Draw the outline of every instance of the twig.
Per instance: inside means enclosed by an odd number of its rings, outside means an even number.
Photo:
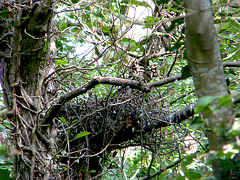
[[[168,71],[166,76],[169,77],[170,74],[176,62],[178,54],[178,48],[176,52],[175,58]]]
[[[196,90],[192,90],[188,92],[187,93],[182,95],[173,101],[169,103],[171,105],[178,101],[179,100],[187,96]]]
[[[181,159],[180,159],[175,162],[172,164],[163,169],[161,169],[157,172],[149,176],[142,179],[142,180],[146,180],[150,179],[159,175],[168,169],[169,169],[176,166],[177,165],[185,158]]]

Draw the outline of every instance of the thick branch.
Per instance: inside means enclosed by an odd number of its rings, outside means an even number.
[[[96,77],[91,80],[84,85],[69,92],[60,97],[55,104],[49,110],[43,122],[43,124],[52,124],[51,119],[53,119],[58,111],[65,103],[78,96],[85,93],[90,90],[96,86],[100,84],[108,84],[118,86],[129,86],[134,89],[138,89],[144,92],[149,92],[152,87],[156,87],[164,85],[181,79],[181,73],[174,75],[162,80],[146,84],[140,81],[133,80],[110,77]],[[232,61],[230,62],[223,63],[224,67],[240,67],[240,62],[236,62]]]
[[[48,112],[43,123],[44,124],[52,124],[52,120],[55,116],[58,111],[65,103],[78,96],[84,93],[85,93],[96,86],[100,84],[109,84],[119,86],[129,86],[134,89],[138,89],[144,92],[149,92],[150,90],[147,85],[142,82],[128,79],[124,79],[111,77],[95,77],[87,83],[81,87],[77,88],[76,89],[65,94],[58,99],[54,106],[51,107]]]
[[[124,127],[120,129],[118,133],[114,138],[112,141],[112,144],[119,144],[127,141],[132,139],[137,136],[141,134],[139,133],[147,133],[152,131],[152,129],[157,129],[161,127],[164,127],[169,126],[174,124],[178,124],[182,122],[184,120],[194,115],[194,109],[197,103],[194,103],[178,111],[174,112],[170,112],[168,116],[165,116],[161,118],[163,119],[159,118],[158,120],[154,120],[154,122],[145,124],[143,125],[142,130],[138,131],[132,129],[135,127],[131,126],[130,126],[126,128]],[[112,149],[118,149],[118,146],[114,145],[112,145]]]

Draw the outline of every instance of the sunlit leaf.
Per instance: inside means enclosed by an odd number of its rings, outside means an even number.
[[[91,174],[92,173],[96,173],[96,170],[91,170],[89,173]]]
[[[153,23],[158,21],[158,18],[152,17],[153,16],[149,16],[147,17],[146,17],[144,22],[147,23]]]
[[[111,27],[107,26],[102,26],[102,28],[101,28],[103,32],[108,33],[110,34],[111,32]]]
[[[231,129],[230,128],[229,133],[233,135],[234,136],[240,134],[240,120],[236,120],[233,125]]]
[[[59,24],[59,26],[61,30],[65,30],[68,26],[67,26],[66,22],[61,22],[63,23]]]
[[[69,63],[67,62],[69,61],[60,59],[56,61],[56,64],[60,64],[63,65]]]
[[[232,104],[232,95],[228,95],[224,96],[220,98],[219,99],[218,101],[220,106],[222,106],[226,107]]]
[[[75,137],[75,138],[70,141],[72,141],[80,138],[88,135],[92,133],[85,131],[80,133]]]
[[[68,125],[68,124],[67,120],[63,117],[58,117],[58,119],[59,119],[64,123],[67,125]]]
[[[138,6],[150,7],[148,3],[144,1],[132,0],[130,2],[129,0],[130,4],[132,4]]]

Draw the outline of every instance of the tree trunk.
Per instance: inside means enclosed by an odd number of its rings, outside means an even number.
[[[51,6],[52,2],[51,0],[43,0],[45,1],[31,2],[15,1],[15,5],[19,8],[14,9],[14,6],[7,5],[14,2],[8,1],[7,3],[2,2],[2,6],[9,11],[7,18],[15,18],[10,22],[6,21],[3,33],[8,33],[5,39],[10,46],[10,49],[5,46],[1,46],[3,70],[2,75],[3,88],[5,97],[5,103],[8,109],[8,117],[12,124],[13,137],[15,145],[14,153],[15,155],[15,165],[14,170],[16,178],[23,179],[36,179],[34,178],[46,179],[50,177],[51,169],[50,163],[51,165],[52,154],[49,142],[44,140],[44,137],[38,129],[38,123],[44,106],[45,100],[42,95],[43,93],[44,87],[42,83],[42,78],[44,74],[43,68],[40,68],[40,64],[46,62],[45,66],[49,64],[49,62],[43,49],[45,46],[46,38],[46,34],[48,30],[52,14]],[[6,25],[12,23],[13,27]],[[41,148],[41,152],[35,150]]]
[[[196,92],[199,98],[206,96],[223,96],[228,94],[228,90],[224,74],[220,51],[214,27],[210,0],[185,0],[185,6],[187,11],[186,18],[186,43],[188,64],[189,64],[193,78]],[[227,107],[222,107],[218,112],[205,113],[202,118],[207,119],[206,128],[206,134],[208,138],[210,150],[216,150],[220,149],[225,145],[233,141],[226,135],[229,129],[231,128],[233,120],[233,109],[231,105]],[[232,179],[240,177],[235,177],[237,173],[235,168],[229,168],[232,163],[230,160],[227,162],[223,162],[219,159],[213,159],[213,171],[216,178],[221,179]],[[219,102],[215,101],[215,105],[217,106]]]

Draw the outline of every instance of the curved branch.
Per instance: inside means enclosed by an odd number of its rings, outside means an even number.
[[[42,124],[52,124],[52,120],[55,116],[56,114],[59,110],[65,103],[78,96],[85,93],[96,86],[100,84],[109,84],[119,86],[130,86],[130,88],[137,89],[138,89],[144,92],[148,92],[151,90],[150,89],[146,84],[141,81],[132,80],[128,79],[124,79],[111,77],[95,77],[82,86],[71,91],[67,93],[62,96],[56,101],[55,105],[52,106],[47,113],[45,118]]]

